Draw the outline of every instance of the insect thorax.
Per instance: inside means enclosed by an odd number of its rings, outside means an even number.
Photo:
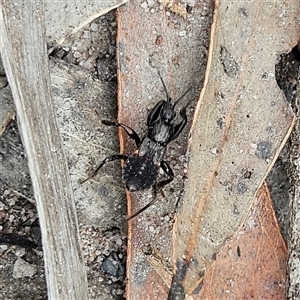
[[[151,158],[154,163],[155,164],[159,164],[163,158],[164,155],[166,151],[166,146],[161,144],[156,141],[153,140],[148,137],[145,137],[144,140],[143,140],[139,150],[139,156],[149,157],[148,158],[150,159]]]

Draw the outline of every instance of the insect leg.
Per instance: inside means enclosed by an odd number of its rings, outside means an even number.
[[[187,123],[187,120],[186,109],[189,104],[189,102],[187,105],[180,110],[180,115],[182,119],[182,121],[178,124],[174,125],[173,128],[171,135],[168,141],[168,143],[169,143],[177,138],[184,128]]]
[[[109,162],[120,159],[125,161],[126,160],[129,158],[125,155],[119,154],[115,154],[117,155],[112,155],[105,158],[102,162],[96,169],[93,173],[93,174],[89,176],[85,179],[80,181],[79,183],[81,184],[92,178],[96,176],[99,170],[108,162]]]
[[[153,122],[154,123],[160,118],[160,114],[163,106],[165,105],[166,101],[162,100],[163,101],[158,102],[152,109],[148,115],[147,120],[147,126],[149,127],[153,126]]]
[[[182,119],[182,121],[178,124],[173,127],[172,137],[171,135],[170,140],[171,141],[177,138],[182,131],[185,126],[187,122],[186,107],[185,107],[180,110],[180,115]]]
[[[131,220],[140,214],[156,202],[158,199],[156,196],[154,199],[149,202],[149,203],[139,210],[125,220],[124,222],[130,221]]]
[[[131,128],[122,123],[120,123],[113,121],[106,120],[102,120],[101,123],[107,126],[115,126],[123,128],[130,138],[134,140],[135,142],[137,147],[139,148],[141,141],[137,133]]]
[[[163,180],[157,183],[154,188],[157,190],[158,189],[160,189],[171,182],[174,178],[174,174],[172,169],[171,168],[168,163],[162,160],[160,165],[164,172],[169,178],[165,180]]]

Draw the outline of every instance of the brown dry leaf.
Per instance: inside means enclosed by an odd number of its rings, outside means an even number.
[[[253,207],[242,228],[230,241],[226,242],[221,251],[217,256],[216,261],[205,275],[202,290],[194,299],[263,299],[267,299],[280,300],[285,298],[285,278],[286,272],[287,250],[285,243],[282,237],[272,205],[270,194],[265,183],[260,190],[253,204]]]
[[[196,111],[192,132],[188,177],[183,202],[174,227],[173,252],[173,262],[175,269],[169,299],[184,299],[186,294],[191,295],[202,283],[204,273],[214,261],[215,253],[219,252],[224,242],[235,234],[243,223],[248,214],[257,191],[276,159],[291,131],[295,120],[294,115],[275,81],[275,72],[276,54],[290,49],[297,43],[299,22],[299,1],[280,2],[234,1],[216,1],[214,20],[212,26],[211,41],[205,82]]]
[[[164,158],[174,170],[175,180],[164,188],[165,198],[158,195],[160,199],[151,207],[136,218],[129,222],[128,237],[127,275],[128,279],[127,290],[127,298],[131,300],[138,299],[167,299],[168,287],[149,263],[142,251],[143,246],[150,244],[161,252],[163,256],[170,262],[171,254],[172,214],[175,209],[175,204],[182,196],[184,177],[183,167],[186,162],[186,153],[188,137],[188,132],[192,118],[192,108],[199,96],[200,86],[203,82],[207,57],[208,37],[212,9],[210,1],[196,2],[191,11],[184,18],[166,9],[156,1],[135,1],[129,2],[118,9],[118,47],[119,121],[135,129],[141,137],[145,134],[147,115],[154,105],[166,97],[163,87],[157,72],[160,72],[170,95],[174,100],[180,97],[190,86],[194,88],[176,107],[177,114],[184,104],[194,99],[188,110],[188,116],[189,124],[177,139],[168,146],[167,153]],[[149,190],[128,194],[128,210],[130,215],[148,203],[154,197]],[[121,150],[128,155],[134,151],[134,143],[128,140],[126,135],[121,130]]]

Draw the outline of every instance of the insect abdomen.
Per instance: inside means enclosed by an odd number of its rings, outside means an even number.
[[[154,164],[153,160],[149,159],[144,156],[140,156],[136,153],[135,153],[127,159],[124,166],[122,175],[124,183],[129,191],[134,191],[146,189],[150,188],[154,183],[158,175],[159,165]]]

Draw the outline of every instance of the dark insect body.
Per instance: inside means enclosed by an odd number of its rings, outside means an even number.
[[[105,158],[102,162],[96,169],[92,175],[82,181],[82,183],[97,175],[98,171],[108,162],[116,160],[124,160],[124,164],[122,172],[122,178],[129,192],[147,189],[153,186],[155,193],[154,199],[144,207],[128,218],[127,221],[132,219],[153,204],[156,200],[156,191],[172,181],[174,178],[174,174],[170,166],[163,159],[168,144],[179,136],[187,122],[186,109],[190,102],[180,110],[180,115],[181,121],[177,124],[172,123],[176,116],[175,107],[179,102],[190,90],[189,89],[177,100],[172,104],[162,77],[159,75],[161,80],[167,97],[167,101],[162,100],[156,104],[147,117],[147,124],[148,130],[146,136],[141,140],[138,134],[131,128],[121,123],[112,121],[102,120],[103,124],[109,126],[115,126],[123,128],[128,135],[136,142],[137,150],[129,156],[121,154],[112,155]],[[168,179],[155,183],[161,167]]]
[[[6,233],[0,232],[0,245],[4,244],[9,245],[15,245],[20,246],[24,248],[29,248],[33,249],[38,248],[38,246],[35,242],[31,241],[25,236],[20,235],[15,233]]]

